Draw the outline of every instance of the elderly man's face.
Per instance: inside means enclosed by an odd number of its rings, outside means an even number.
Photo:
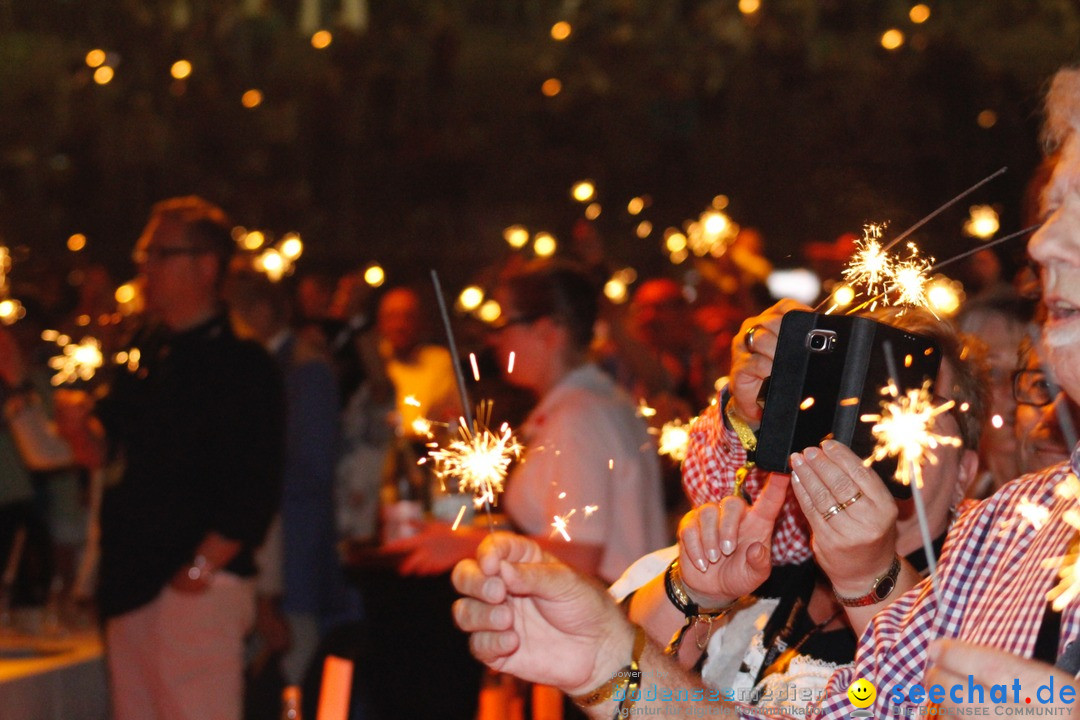
[[[1080,158],[1065,155],[1056,168],[1043,195],[1043,225],[1030,241],[1029,254],[1041,266],[1045,302],[1048,312],[1044,330],[1044,344],[1052,371],[1067,394],[1075,400],[1080,400]]]

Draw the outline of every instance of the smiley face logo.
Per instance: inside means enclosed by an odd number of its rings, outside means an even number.
[[[856,708],[866,708],[872,705],[876,698],[876,688],[872,683],[865,679],[860,678],[850,685],[847,693],[850,701]]]

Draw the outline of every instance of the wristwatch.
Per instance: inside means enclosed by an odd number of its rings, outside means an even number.
[[[864,595],[856,597],[844,597],[834,592],[836,599],[843,605],[849,607],[862,607],[876,604],[882,602],[892,593],[896,586],[896,582],[901,566],[899,556],[894,556],[893,562],[885,573],[875,579],[869,592]]]

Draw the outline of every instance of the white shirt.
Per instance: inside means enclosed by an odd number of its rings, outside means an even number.
[[[527,455],[509,479],[503,499],[507,511],[519,527],[531,534],[559,537],[552,524],[556,515],[567,520],[567,534],[575,541],[603,546],[597,574],[609,583],[636,559],[666,543],[660,467],[654,441],[628,396],[596,366],[588,363],[568,373],[540,402],[520,429]]]

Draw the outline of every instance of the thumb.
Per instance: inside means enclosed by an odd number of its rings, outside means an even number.
[[[774,525],[787,496],[787,491],[790,484],[790,475],[778,473],[770,473],[761,491],[750,509],[749,514],[771,526]]]
[[[504,561],[500,564],[500,574],[506,585],[507,591],[510,595],[541,598],[539,599],[555,600],[572,592],[576,584],[581,581],[574,571],[564,564],[557,562],[529,563],[515,563]]]
[[[745,555],[747,568],[752,575],[767,575],[771,570],[770,546],[766,543],[756,542],[747,547]]]

